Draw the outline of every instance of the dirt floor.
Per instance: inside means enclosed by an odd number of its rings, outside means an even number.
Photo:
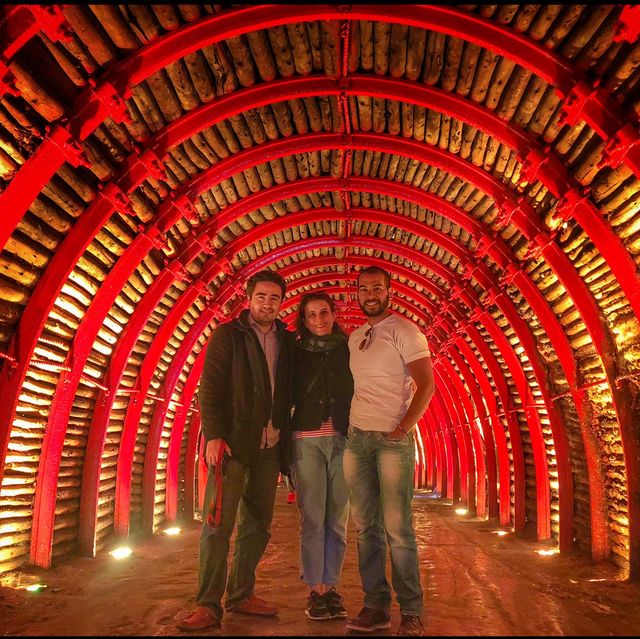
[[[456,515],[452,506],[426,492],[419,492],[414,502],[425,598],[425,634],[438,636],[493,635],[528,635],[631,636],[640,633],[640,585],[622,582],[619,571],[611,564],[594,565],[582,555],[539,556],[535,551],[551,546],[511,536],[498,537],[497,527],[486,521]],[[106,553],[95,559],[68,558],[49,571],[28,568],[3,579],[0,589],[0,635],[189,635],[175,630],[175,624],[193,605],[196,584],[199,523],[191,523],[176,537],[159,535],[135,543],[132,557],[118,562]],[[306,591],[298,579],[298,514],[295,505],[287,504],[285,489],[279,490],[272,538],[258,573],[257,594],[280,607],[279,616],[269,621],[238,614],[226,614],[221,633],[234,636],[264,636],[347,635],[343,621],[310,622],[304,615]],[[341,588],[349,614],[357,614],[363,602],[357,569],[354,532],[351,527]],[[43,591],[31,593],[23,587],[38,580],[48,585]],[[379,634],[395,634],[399,616],[396,603],[392,609],[392,629]],[[219,631],[204,631],[200,634],[221,634]]]

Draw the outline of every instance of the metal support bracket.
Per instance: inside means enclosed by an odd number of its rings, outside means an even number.
[[[635,42],[640,35],[640,6],[625,4],[618,19],[612,39],[615,43],[624,41],[631,42]]]
[[[93,78],[89,78],[90,91],[82,96],[84,101],[89,101],[92,97],[98,100],[103,106],[106,112],[115,122],[120,123],[131,124],[133,121],[125,100],[118,92],[114,86],[107,81],[103,81],[98,84]],[[77,106],[82,107],[82,103]]]
[[[640,149],[640,134],[632,124],[628,123],[615,133],[613,137],[608,142],[603,150],[601,159],[597,163],[598,169],[608,166],[613,169],[617,168],[622,162],[626,161],[627,157],[632,151]]]
[[[77,168],[81,166],[91,167],[81,147],[74,139],[67,129],[60,125],[56,125],[53,129],[46,127],[45,139],[53,144],[59,149],[65,160]]]
[[[99,183],[99,189],[100,195],[106,199],[119,213],[132,217],[136,217],[136,213],[133,209],[132,203],[128,196],[113,182],[109,182],[107,183]]]
[[[585,203],[590,202],[589,197],[585,194],[588,190],[582,191],[577,188],[572,188],[566,192],[563,198],[557,203],[556,208],[553,214],[553,218],[567,222],[575,217],[575,210],[578,205],[582,205]]]

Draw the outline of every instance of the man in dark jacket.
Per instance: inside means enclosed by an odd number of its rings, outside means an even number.
[[[221,600],[226,588],[227,594],[225,606],[228,611],[272,617],[279,611],[254,594],[255,571],[269,540],[278,477],[281,465],[286,465],[289,436],[285,410],[281,407],[287,404],[291,381],[291,358],[295,338],[277,318],[286,289],[284,280],[275,272],[266,270],[253,275],[247,283],[248,308],[236,319],[216,328],[208,347],[199,392],[202,429],[206,443],[206,459],[209,469],[200,546],[199,587],[196,599],[197,610],[177,625],[182,630],[197,630],[220,626],[223,612]],[[227,557],[236,515],[238,522],[232,568],[227,582]],[[221,500],[219,521],[213,518],[212,513]],[[217,483],[215,467],[218,463],[223,470]]]

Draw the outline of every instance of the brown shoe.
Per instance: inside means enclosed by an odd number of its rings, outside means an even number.
[[[278,607],[269,604],[252,593],[248,598],[232,607],[226,609],[230,612],[247,614],[261,616],[274,616],[278,614]]]
[[[397,635],[406,636],[423,636],[424,632],[423,624],[420,616],[414,615],[407,615],[403,614],[401,617],[401,623],[398,629]]]
[[[177,629],[185,631],[194,631],[212,627],[220,627],[220,621],[214,611],[209,608],[201,606],[198,606],[194,612],[177,624]]]
[[[376,630],[387,629],[391,627],[389,610],[374,609],[365,606],[360,612],[357,617],[348,619],[346,625],[346,629],[364,633],[374,632]]]

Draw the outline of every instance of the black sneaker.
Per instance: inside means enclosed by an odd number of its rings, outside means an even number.
[[[324,596],[325,602],[330,613],[331,618],[343,618],[347,617],[347,611],[343,604],[343,597],[333,588],[325,593]]]
[[[357,617],[351,618],[347,621],[346,628],[350,630],[361,632],[372,632],[381,629],[387,629],[391,627],[390,616],[389,611],[364,607],[360,612]]]
[[[331,614],[324,599],[324,596],[316,591],[312,591],[308,598],[305,613],[308,618],[314,620],[326,620],[331,619]]]
[[[414,615],[409,615],[401,614],[401,622],[397,634],[403,636],[423,636],[424,632],[423,624],[420,616]]]

